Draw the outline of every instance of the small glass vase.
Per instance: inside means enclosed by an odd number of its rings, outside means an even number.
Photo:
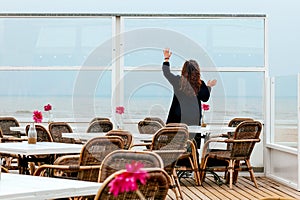
[[[30,125],[28,132],[28,144],[36,144],[37,140],[37,134],[34,122],[32,125]]]
[[[123,118],[121,114],[118,114],[116,117],[116,121],[117,129],[123,129]]]
[[[201,123],[201,127],[206,127],[207,125],[204,121],[204,113],[202,116]]]
[[[54,122],[53,121],[53,115],[51,111],[48,111],[48,123]]]

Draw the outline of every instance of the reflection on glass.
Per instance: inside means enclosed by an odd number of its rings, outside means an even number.
[[[124,18],[124,29],[129,32],[128,35],[133,34],[138,31],[143,35],[143,39],[151,38],[155,34],[155,38],[151,39],[152,43],[148,43],[137,48],[131,48],[129,42],[125,42],[124,49],[129,49],[125,53],[125,66],[140,66],[144,64],[155,63],[160,62],[161,54],[161,50],[156,50],[169,46],[165,39],[159,42],[160,38],[167,38],[169,42],[173,46],[178,48],[177,54],[185,59],[190,59],[180,53],[179,49],[186,45],[187,41],[195,44],[205,52],[201,58],[209,57],[217,67],[264,67],[264,18],[248,19],[237,18],[209,19],[200,19],[192,18],[188,19],[168,18],[154,18],[156,19],[147,18],[142,19]],[[183,52],[190,56],[196,48],[186,48]],[[181,60],[175,60],[173,64],[179,67],[182,62]],[[136,36],[134,41],[143,43],[143,41],[136,40]],[[166,34],[163,30],[171,32]],[[181,47],[177,44],[183,43]],[[191,47],[192,44],[187,45]],[[186,53],[187,50],[191,52]],[[134,57],[136,59],[130,59]]]
[[[275,108],[274,137],[274,141],[276,144],[285,145],[291,147],[298,148],[298,138],[297,115],[297,104],[298,96],[297,92],[298,88],[297,77],[296,75],[294,76],[286,76],[276,77],[274,82],[275,94]]]
[[[91,52],[105,41],[112,38],[112,22],[111,18],[1,18],[0,21],[1,26],[0,33],[0,47],[6,51],[0,51],[0,66],[81,66],[88,57]],[[106,63],[98,63],[98,65],[107,65],[107,61]]]

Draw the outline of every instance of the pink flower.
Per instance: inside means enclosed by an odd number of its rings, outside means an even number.
[[[125,109],[123,106],[117,106],[116,109],[116,113],[119,114],[123,114]]]
[[[202,104],[202,109],[205,111],[209,110],[209,108],[210,108],[208,104]]]
[[[41,123],[43,118],[42,114],[43,113],[37,110],[33,112],[33,118],[34,122],[39,123]]]
[[[116,197],[117,197],[119,193],[125,192],[134,191],[138,190],[138,185],[137,181],[144,185],[146,184],[146,179],[147,181],[148,176],[147,172],[141,169],[143,166],[143,164],[139,162],[132,161],[132,163],[130,164],[126,164],[126,171],[122,173],[117,175],[114,179],[114,180],[109,183],[110,190],[108,191],[111,193]]]
[[[49,104],[48,104],[44,106],[44,111],[48,111],[52,110],[52,106]]]

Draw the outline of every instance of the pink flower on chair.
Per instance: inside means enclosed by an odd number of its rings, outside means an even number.
[[[41,112],[37,110],[36,109],[33,113],[33,118],[34,122],[39,123],[41,123],[43,119],[42,112]]]
[[[125,109],[123,106],[117,106],[116,109],[116,113],[121,115],[122,114],[124,113]]]
[[[44,106],[44,111],[48,111],[52,110],[52,108],[51,104],[48,104]]]
[[[147,181],[148,176],[147,172],[141,169],[143,166],[143,164],[139,162],[132,161],[132,163],[130,164],[126,164],[126,171],[122,173],[117,175],[112,182],[109,183],[110,190],[108,191],[111,193],[116,197],[117,197],[119,193],[132,191],[136,191],[138,190],[138,186],[137,181],[144,185],[146,184],[146,179]]]
[[[202,109],[205,111],[209,110],[209,108],[210,108],[208,104],[202,104]]]

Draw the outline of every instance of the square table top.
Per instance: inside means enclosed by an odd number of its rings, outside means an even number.
[[[43,199],[48,199],[65,198],[73,196],[80,196],[95,195],[100,187],[101,187],[102,183],[91,182],[85,181],[72,180],[56,178],[42,177],[36,176],[15,174],[9,173],[1,173],[0,188],[0,199],[8,199],[12,200],[16,199],[21,200]]]

